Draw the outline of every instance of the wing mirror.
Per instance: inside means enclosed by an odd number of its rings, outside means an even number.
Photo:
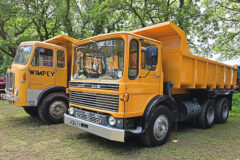
[[[156,66],[158,62],[158,48],[155,46],[148,46],[146,50],[146,56],[145,54],[146,64],[151,66],[151,69],[155,69]]]

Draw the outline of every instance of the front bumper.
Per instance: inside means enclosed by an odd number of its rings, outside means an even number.
[[[2,96],[4,100],[5,99],[11,101],[18,101],[19,98],[18,97],[14,97],[7,94],[3,94]]]
[[[87,121],[80,119],[77,118],[66,114],[64,114],[64,123],[86,131],[104,138],[115,141],[124,142],[125,132],[126,131],[122,129],[112,128],[97,124]]]

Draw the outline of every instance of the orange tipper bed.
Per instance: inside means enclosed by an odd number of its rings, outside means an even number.
[[[164,76],[164,81],[170,81],[174,82],[173,88],[177,89],[184,88],[208,88],[213,89],[224,88],[228,89],[236,87],[236,80],[237,72],[236,68],[231,66],[204,58],[193,55],[190,53],[186,37],[184,31],[173,23],[171,22],[166,22],[132,31],[131,33],[137,34],[157,40],[163,42],[162,55],[163,53],[162,61]]]

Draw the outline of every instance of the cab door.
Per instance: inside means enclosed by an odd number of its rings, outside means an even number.
[[[129,52],[128,77],[127,92],[129,95],[129,100],[126,104],[126,109],[125,114],[127,117],[138,116],[142,116],[146,107],[151,100],[158,95],[162,94],[161,93],[160,87],[161,83],[161,73],[160,52],[158,52],[158,63],[155,68],[156,69],[149,70],[150,68],[151,67],[146,64],[145,56],[145,52],[147,47],[153,45],[154,47],[154,44],[152,44],[147,41],[140,41],[138,37],[131,36],[129,43]],[[162,50],[161,49],[160,46],[155,45],[158,47],[158,51]]]
[[[43,90],[48,87],[54,85],[55,85],[55,79],[56,73],[55,75],[54,54],[54,50],[55,49],[42,46],[41,48],[40,46],[35,48],[35,52],[30,66],[29,69],[28,76],[29,74],[29,89],[39,90]]]
[[[56,77],[56,85],[61,86],[62,86],[66,87],[67,85],[67,76],[68,78],[67,71],[67,61],[66,50],[60,49],[56,49],[56,66],[55,70],[56,74],[55,73]]]

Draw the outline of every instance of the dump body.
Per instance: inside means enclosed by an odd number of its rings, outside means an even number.
[[[177,26],[171,22],[163,23],[140,29],[132,31],[132,33],[155,39],[163,43],[162,54],[162,58],[163,76],[164,82],[174,82],[173,93],[182,93],[187,89],[231,89],[236,87],[237,69],[234,67],[204,58],[193,55],[190,53],[186,37],[184,31]]]

